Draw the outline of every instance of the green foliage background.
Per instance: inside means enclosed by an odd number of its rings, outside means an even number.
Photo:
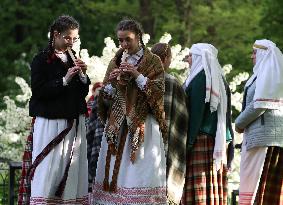
[[[86,48],[91,55],[100,55],[104,46],[104,38],[110,36],[115,39],[115,25],[125,16],[134,18],[141,22],[144,27],[145,32],[151,35],[150,45],[154,43],[166,32],[170,33],[173,37],[171,42],[173,45],[178,43],[184,46],[190,47],[192,43],[201,42],[208,42],[214,44],[219,50],[220,64],[232,64],[234,68],[228,77],[228,81],[239,72],[251,71],[252,66],[250,61],[251,47],[255,39],[268,38],[276,42],[279,48],[283,49],[283,9],[282,11],[283,1],[279,0],[47,0],[43,1],[33,0],[2,0],[0,7],[0,36],[2,48],[0,52],[0,100],[4,95],[15,96],[18,92],[18,88],[14,81],[15,76],[21,76],[29,82],[29,70],[18,65],[17,60],[23,58],[29,62],[35,53],[46,46],[48,39],[47,35],[50,23],[60,14],[68,14],[74,16],[81,24],[80,34],[82,41],[81,48]],[[0,108],[4,106],[1,99]],[[20,56],[23,52],[26,56]]]

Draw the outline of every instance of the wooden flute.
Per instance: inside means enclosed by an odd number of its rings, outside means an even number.
[[[69,48],[68,46],[67,51],[71,58],[75,65],[75,63],[76,57],[74,55],[70,47]],[[79,74],[79,75],[84,78],[85,76],[85,75],[81,70]]]

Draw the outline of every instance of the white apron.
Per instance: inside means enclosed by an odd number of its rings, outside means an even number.
[[[155,119],[149,114],[145,122],[145,135],[144,140],[136,154],[136,160],[133,165],[130,159],[130,147],[129,134],[127,137],[122,157],[117,183],[117,193],[103,191],[103,182],[105,173],[106,157],[108,146],[105,136],[103,136],[101,149],[99,156],[95,181],[93,188],[91,203],[94,204],[137,204],[166,204],[166,164],[163,140],[159,130],[159,126]],[[109,182],[111,182],[115,160],[115,156],[111,156],[110,170],[109,175]]]
[[[253,205],[255,199],[261,176],[264,164],[267,151],[267,147],[256,147],[249,150],[246,150],[245,141],[246,143],[245,135],[243,140],[241,153],[240,172],[240,178],[239,199],[239,205]]]
[[[88,177],[87,156],[86,149],[85,126],[85,119],[82,114],[79,118],[79,122],[77,130],[77,136],[76,141],[73,145],[74,138],[76,133],[76,120],[74,120],[73,127],[61,142],[52,150],[50,152],[36,168],[33,179],[31,182],[31,198],[30,205],[39,204],[88,204]],[[33,143],[32,162],[37,157],[50,141],[54,139],[57,135],[67,128],[67,119],[48,119],[40,117],[36,117],[33,135]],[[65,188],[63,193],[62,198],[55,197],[55,192],[64,174],[65,168],[67,163],[70,158],[71,151],[73,146],[73,155],[69,170]]]

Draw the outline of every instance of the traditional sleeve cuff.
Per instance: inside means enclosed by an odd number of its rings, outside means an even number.
[[[108,95],[112,97],[114,97],[115,93],[116,89],[115,91],[115,87],[114,89],[111,84],[107,84],[104,88],[104,92]]]
[[[63,86],[67,86],[68,84],[68,83],[65,77],[63,77]]]
[[[145,86],[147,82],[148,78],[143,76],[141,73],[136,79],[136,82],[138,86],[141,90],[144,90],[145,88]]]

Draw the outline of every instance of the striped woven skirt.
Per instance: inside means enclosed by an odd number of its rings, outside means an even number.
[[[87,165],[85,128],[85,119],[82,114],[79,118],[72,123],[70,129],[61,142],[51,149],[47,156],[45,156],[35,170],[33,179],[31,182],[31,190],[30,205],[39,205],[43,204],[47,205],[64,204],[88,204],[87,173],[88,168]],[[68,127],[68,121],[64,119],[48,119],[40,117],[37,117],[34,124],[32,159],[34,165],[39,156],[50,144],[56,138]],[[65,178],[63,189],[58,190],[59,184]],[[61,197],[55,196],[57,191],[61,191]]]
[[[216,171],[215,166],[213,162],[214,138],[206,135],[199,135],[197,138],[192,151],[188,156],[185,187],[183,195],[182,204],[185,205],[227,205],[227,187],[228,181],[227,174],[227,170],[226,166],[222,166],[222,168],[218,171]]]
[[[247,151],[243,142],[241,158],[242,156],[240,175],[240,186],[239,205],[252,205],[254,204],[259,205],[279,205],[283,204],[283,149],[279,147],[256,147],[251,149]]]
[[[283,148],[277,147],[268,147],[268,148],[262,173],[256,198],[256,204],[259,205],[271,204],[274,205],[282,205],[283,203]]]

